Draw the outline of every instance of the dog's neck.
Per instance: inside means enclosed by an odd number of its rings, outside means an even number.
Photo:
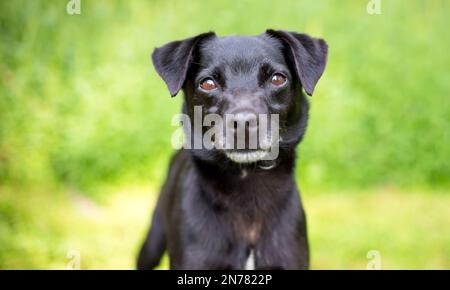
[[[200,174],[213,180],[219,180],[223,179],[231,181],[232,180],[245,178],[255,174],[275,175],[282,173],[284,176],[293,174],[295,166],[295,150],[280,150],[278,158],[274,160],[262,161],[246,164],[232,162],[232,161],[225,158],[218,160],[205,160],[193,155],[192,156],[193,162],[199,174]]]
[[[276,222],[275,217],[292,202],[292,198],[297,194],[294,174],[295,152],[283,152],[277,160],[276,166],[272,168],[261,168],[256,164],[246,166],[230,163],[213,163],[200,160],[194,158],[194,166],[196,173],[202,175],[199,184],[199,198],[207,203],[210,210],[216,213],[217,217],[229,222],[233,232],[249,245],[256,245],[260,237],[262,228]]]
[[[239,211],[240,206],[246,212],[249,207],[244,204],[254,204],[255,215],[269,212],[280,206],[295,189],[296,187],[294,171],[295,163],[295,151],[281,152],[274,167],[269,169],[261,168],[257,163],[244,166],[231,162],[210,162],[197,159],[194,157],[193,164],[196,174],[202,177],[197,179],[203,181],[198,185],[201,190],[202,197],[213,207],[233,209]],[[244,212],[245,216],[252,216],[252,213]]]

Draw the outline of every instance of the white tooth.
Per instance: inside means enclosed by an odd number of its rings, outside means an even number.
[[[267,153],[264,151],[258,150],[260,151],[246,152],[242,152],[226,151],[225,153],[228,158],[237,163],[252,163],[261,160],[265,157]]]

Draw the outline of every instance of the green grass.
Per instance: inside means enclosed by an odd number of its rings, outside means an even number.
[[[65,2],[27,1],[1,1],[0,8],[0,162],[0,181],[26,184],[57,182],[90,192],[94,185],[130,178],[137,180],[158,176],[159,165],[165,163],[172,151],[170,145],[171,117],[180,110],[181,96],[171,99],[165,85],[155,72],[150,62],[150,54],[153,48],[173,40],[185,38],[212,29],[219,35],[240,34],[259,34],[270,28],[300,31],[326,39],[330,48],[328,67],[311,100],[311,119],[306,138],[301,146],[302,182],[314,186],[328,185],[334,188],[361,187],[386,185],[447,187],[450,182],[450,133],[450,109],[448,95],[450,90],[449,57],[450,42],[447,36],[449,2],[416,0],[383,1],[382,15],[367,15],[365,1],[285,1],[282,6],[268,0],[242,0],[230,5],[228,0],[158,1],[82,1],[82,14],[73,16],[65,13]]]
[[[328,66],[311,100],[311,117],[306,136],[299,149],[297,177],[305,192],[304,198],[309,218],[313,268],[365,268],[367,250],[379,250],[384,268],[450,268],[449,198],[450,178],[450,110],[448,94],[450,90],[450,39],[448,35],[450,2],[446,0],[383,0],[381,15],[367,15],[366,1],[286,0],[282,4],[269,0],[214,0],[170,1],[82,0],[81,15],[70,16],[65,11],[66,1],[0,1],[0,268],[65,268],[68,262],[67,253],[73,249],[81,253],[81,268],[131,268],[138,246],[147,226],[149,216],[173,150],[170,145],[172,116],[180,110],[181,96],[172,99],[149,61],[152,48],[213,29],[218,35],[241,34],[259,34],[270,28],[298,31],[325,38],[330,46]]]
[[[367,255],[368,251],[375,250],[381,254],[382,269],[450,269],[450,215],[448,208],[450,197],[441,193],[430,193],[392,190],[388,188],[374,191],[353,193],[343,192],[323,193],[309,197],[305,194],[305,202],[309,220],[312,251],[312,267],[318,269],[365,269],[368,262]]]
[[[71,261],[66,255],[74,251],[80,255],[80,269],[132,269],[138,249],[150,222],[149,216],[155,204],[155,191],[149,184],[136,187],[104,190],[105,198],[101,201],[89,200],[75,192],[66,191],[44,192],[37,191],[19,192],[9,189],[1,189],[0,194],[0,269],[66,269]],[[302,197],[307,211],[313,269],[365,269],[369,261],[366,256],[369,250],[380,251],[382,269],[450,269],[450,212],[448,208],[450,196],[442,192],[410,192],[387,189],[356,192],[305,192]],[[166,257],[160,268],[164,269],[168,266]]]

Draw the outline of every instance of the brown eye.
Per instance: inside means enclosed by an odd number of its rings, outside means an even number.
[[[277,73],[273,75],[271,79],[271,83],[274,85],[279,86],[283,85],[286,81],[286,77],[284,75]]]
[[[210,78],[205,78],[207,79],[202,80],[200,84],[200,86],[203,90],[208,91],[209,91],[213,90],[217,88],[215,81]]]

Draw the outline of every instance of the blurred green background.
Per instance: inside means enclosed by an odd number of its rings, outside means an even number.
[[[147,227],[172,150],[170,144],[172,116],[179,111],[182,97],[172,98],[151,65],[150,54],[153,47],[213,29],[218,35],[239,34],[260,34],[268,28],[294,30],[325,38],[330,48],[328,67],[311,100],[311,116],[307,134],[299,149],[297,174],[308,216],[313,269],[365,269],[368,262],[367,253],[372,250],[379,251],[383,269],[450,269],[450,108],[449,103],[450,75],[449,0],[381,0],[381,15],[369,15],[365,9],[369,0],[347,1],[306,0],[302,1],[243,0],[131,1],[81,0],[81,15],[68,15],[66,9],[67,1],[0,1],[0,269],[36,269],[73,268],[92,269],[131,268]],[[166,258],[161,268],[168,267]]]

